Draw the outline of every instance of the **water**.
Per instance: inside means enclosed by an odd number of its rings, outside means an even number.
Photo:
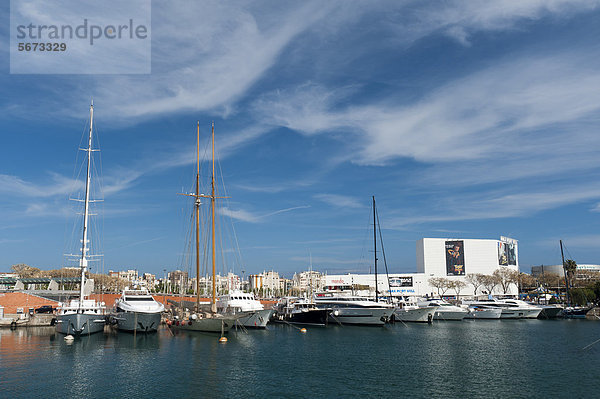
[[[190,332],[173,335],[165,329],[148,336],[109,331],[77,339],[70,345],[51,328],[0,330],[0,397],[75,397],[80,398],[95,397],[250,397],[322,398],[339,397],[426,397],[430,398],[477,397],[529,398],[538,397],[597,397],[600,389],[600,343],[584,348],[600,338],[600,323],[581,320],[544,321],[483,321],[439,322],[432,325],[400,324],[383,327],[347,327],[309,328],[305,335],[290,326],[274,325],[263,331],[230,332],[228,344],[220,344],[216,335]]]

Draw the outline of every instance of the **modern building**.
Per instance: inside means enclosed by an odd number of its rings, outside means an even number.
[[[388,280],[385,274],[380,274],[376,277],[379,295],[406,296],[437,296],[438,289],[430,284],[430,279],[442,277],[451,281],[455,280],[464,282],[465,287],[460,290],[459,296],[474,295],[474,288],[468,281],[467,275],[472,274],[492,275],[494,271],[502,267],[515,271],[519,271],[518,254],[518,241],[502,236],[499,240],[483,239],[439,238],[424,238],[416,242],[416,261],[417,273],[390,274]],[[344,275],[325,275],[325,288],[329,290],[369,290],[373,296],[375,292],[375,274],[348,274]],[[517,286],[512,284],[508,287],[507,295],[517,295]],[[492,289],[492,294],[504,294],[499,285]],[[454,296],[458,294],[452,289],[446,291],[445,296]],[[485,287],[477,287],[477,295],[484,293]]]
[[[564,270],[562,265],[542,265],[538,266],[531,266],[531,273],[534,277],[538,278],[544,274],[556,274],[564,278]],[[590,264],[577,264],[577,273],[585,273],[587,272],[600,273],[600,265]]]
[[[274,271],[265,271],[261,273],[248,276],[250,289],[251,290],[257,293],[262,292],[262,296],[268,297],[280,295],[284,290],[285,286],[282,286],[282,281],[278,273]]]

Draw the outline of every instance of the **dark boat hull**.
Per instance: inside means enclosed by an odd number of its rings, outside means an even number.
[[[283,314],[275,313],[273,317],[273,321],[276,322],[294,324],[305,325],[326,326],[330,310],[326,309],[310,309],[312,310],[288,314]]]

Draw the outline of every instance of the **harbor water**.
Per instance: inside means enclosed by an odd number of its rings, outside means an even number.
[[[305,333],[287,325],[269,325],[266,330],[229,332],[227,344],[219,343],[217,335],[183,331],[175,335],[163,327],[156,334],[136,335],[106,329],[104,333],[81,337],[68,344],[53,328],[0,329],[0,397],[36,398],[41,397],[75,397],[80,398],[123,397],[129,398],[250,397],[323,398],[339,397],[516,398],[597,397],[600,390],[600,341],[600,323],[581,320],[498,320],[487,321],[437,322],[431,324],[398,324],[381,327],[343,327],[311,328]]]

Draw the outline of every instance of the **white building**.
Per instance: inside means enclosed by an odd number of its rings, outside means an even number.
[[[265,297],[278,295],[286,288],[282,284],[282,280],[277,272],[273,271],[265,271],[262,273],[248,276],[251,290],[257,293],[262,290],[262,293]]]
[[[557,274],[562,277],[564,277],[564,272],[563,265],[543,265],[539,266],[532,266],[531,271],[533,276],[536,277],[540,276],[544,274]],[[589,272],[596,273],[600,273],[600,265],[590,264],[577,264],[577,273],[584,273]]]
[[[416,249],[417,273],[389,274],[389,283],[385,274],[378,274],[377,279],[378,290],[380,295],[407,296],[437,296],[438,289],[430,285],[429,280],[434,277],[442,277],[451,280],[463,281],[468,286],[460,291],[460,296],[473,295],[473,286],[466,281],[466,274],[479,274],[490,275],[502,266],[514,270],[519,270],[518,259],[518,241],[503,236],[499,240],[476,239],[434,238],[423,238],[417,242]],[[344,290],[359,289],[368,286],[372,296],[374,295],[375,275],[371,274],[348,274],[344,275],[325,275],[325,285],[328,290],[340,289]],[[508,290],[507,295],[517,295],[517,288],[513,283]],[[500,286],[496,286],[492,294],[503,294]],[[448,290],[444,295],[449,296],[457,295],[453,290]],[[479,286],[477,294],[482,294],[485,288]]]
[[[292,288],[296,289],[300,292],[318,291],[323,288],[325,281],[321,272],[311,270],[293,274],[295,275],[292,278]]]

